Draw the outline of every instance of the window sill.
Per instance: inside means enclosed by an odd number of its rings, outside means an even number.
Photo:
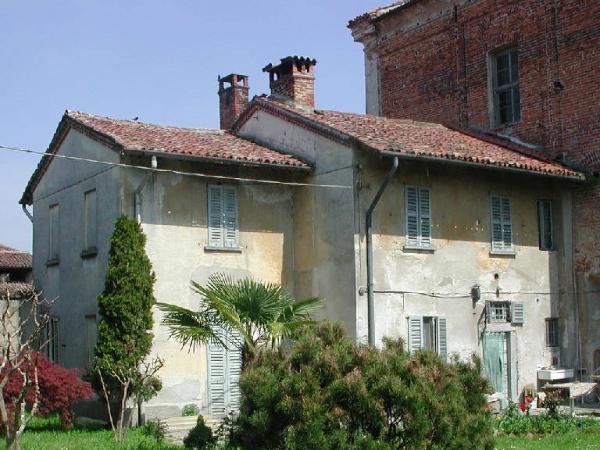
[[[413,246],[405,245],[402,250],[406,253],[423,253],[432,254],[437,250],[433,247],[427,247]]]
[[[511,258],[515,258],[517,253],[513,250],[514,251],[506,251],[492,250],[489,252],[489,256],[492,257]]]
[[[240,247],[215,247],[207,245],[203,247],[205,252],[224,253],[242,253],[242,248]]]
[[[96,256],[98,252],[96,247],[90,247],[82,251],[80,255],[82,259],[95,257]]]
[[[54,266],[58,266],[59,264],[59,258],[53,258],[46,261],[46,265],[47,267]]]

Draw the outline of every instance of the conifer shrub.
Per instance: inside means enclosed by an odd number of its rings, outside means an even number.
[[[215,436],[213,436],[212,429],[206,425],[203,416],[198,416],[196,426],[190,430],[188,434],[184,439],[183,443],[186,448],[199,450],[213,447],[216,442]]]
[[[354,345],[339,326],[325,322],[303,332],[288,353],[277,351],[263,352],[243,373],[240,384],[242,394],[240,414],[232,422],[227,434],[231,445],[246,448],[325,449],[487,449],[493,446],[493,428],[484,395],[488,388],[487,382],[481,375],[481,363],[475,356],[471,362],[454,361],[447,363],[434,353],[424,351],[411,355],[406,351],[402,341],[387,340],[383,349]]]

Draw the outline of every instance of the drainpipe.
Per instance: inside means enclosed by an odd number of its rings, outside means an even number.
[[[367,257],[366,263],[367,265],[367,291],[368,313],[368,343],[371,347],[375,345],[374,303],[373,263],[372,232],[372,214],[387,186],[396,172],[398,167],[398,157],[393,157],[392,166],[389,171],[375,196],[366,213],[366,235]]]
[[[23,212],[24,212],[31,222],[32,224],[33,222],[33,217],[31,213],[27,210],[26,205],[27,204],[23,204],[25,203],[21,204]]]

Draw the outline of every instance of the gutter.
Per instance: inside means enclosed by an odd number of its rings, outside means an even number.
[[[30,221],[32,224],[33,222],[33,217],[31,213],[27,210],[27,206],[25,203],[21,203],[21,206],[23,211]]]
[[[567,175],[551,174],[543,172],[532,171],[527,169],[516,168],[507,166],[501,166],[465,161],[457,159],[450,159],[424,155],[415,155],[390,151],[379,151],[383,156],[392,157],[396,157],[410,160],[441,163],[445,163],[467,167],[471,167],[481,169],[485,169],[516,173],[533,176],[539,176],[549,178],[553,178],[564,179],[577,182],[587,182],[586,178],[584,174],[576,175]]]
[[[367,258],[366,262],[367,268],[367,292],[368,314],[368,343],[371,347],[375,345],[375,332],[374,309],[374,294],[373,271],[373,258],[372,235],[372,214],[387,186],[395,174],[399,163],[397,154],[393,159],[391,167],[389,171],[371,203],[366,213],[366,236]]]

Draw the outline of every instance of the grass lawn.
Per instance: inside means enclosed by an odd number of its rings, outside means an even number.
[[[65,431],[60,425],[58,418],[40,419],[34,418],[22,436],[21,445],[24,450],[103,450],[108,449],[131,450],[178,450],[184,448],[164,442],[158,442],[154,437],[144,435],[141,429],[130,429],[122,446],[116,444],[111,430],[76,429]],[[7,448],[3,439],[0,443],[0,449]]]
[[[496,441],[496,450],[523,449],[539,450],[570,449],[568,450],[576,449],[580,450],[589,449],[600,449],[600,428],[596,427],[562,435],[559,434],[549,435],[541,437],[520,437],[508,436],[498,437]]]

